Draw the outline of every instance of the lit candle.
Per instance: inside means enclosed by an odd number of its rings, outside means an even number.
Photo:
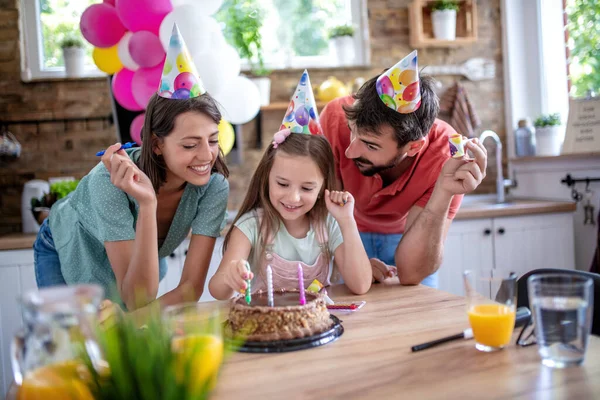
[[[273,288],[272,268],[269,264],[266,271],[267,275],[267,282],[268,306],[273,307],[274,307]]]
[[[245,293],[245,299],[248,305],[249,304],[251,303],[251,280],[249,279],[246,280],[247,286]],[[249,264],[246,260],[245,265],[249,275],[250,271],[251,272],[250,264]]]
[[[303,276],[303,270],[301,264],[298,264],[298,273],[299,293],[299,301],[300,305],[306,305],[305,292]]]

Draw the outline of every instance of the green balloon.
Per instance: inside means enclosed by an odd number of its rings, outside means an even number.
[[[396,110],[396,105],[392,97],[388,95],[384,94],[381,94],[380,97],[384,104],[390,108]]]
[[[165,60],[164,66],[163,69],[163,75],[167,75],[171,72],[172,68],[172,64],[168,61],[170,60]]]

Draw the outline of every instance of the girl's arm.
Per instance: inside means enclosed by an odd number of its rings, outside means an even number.
[[[325,198],[327,207],[329,211],[338,223],[343,237],[343,243],[338,246],[334,255],[336,264],[343,278],[345,283],[352,292],[356,294],[364,294],[369,290],[372,280],[372,272],[371,265],[361,240],[357,226],[353,215],[354,203],[354,199],[350,193],[346,192],[330,192],[326,189]],[[345,199],[345,203],[342,207],[343,201]]]
[[[234,226],[230,236],[227,249],[217,271],[209,283],[209,290],[212,296],[219,300],[225,300],[231,298],[235,291],[239,291],[247,287],[245,280],[253,278],[253,274],[246,271],[245,262],[249,257],[251,250],[251,242],[241,230]]]

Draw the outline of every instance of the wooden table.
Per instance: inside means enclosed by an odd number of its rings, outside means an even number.
[[[457,341],[415,353],[409,349],[413,345],[460,332],[468,326],[465,307],[465,299],[424,286],[400,287],[396,280],[374,286],[366,296],[351,296],[345,287],[339,286],[329,290],[333,300],[366,300],[366,306],[353,314],[340,316],[346,331],[337,341],[318,348],[288,353],[263,355],[236,353],[224,364],[216,390],[211,399],[360,399],[364,398],[375,399],[399,398],[408,399],[511,399],[552,398],[585,399],[600,398],[600,337],[590,337],[586,360],[582,366],[559,370],[542,366],[535,346],[524,348],[512,344],[500,352],[482,353],[475,349],[473,340]]]

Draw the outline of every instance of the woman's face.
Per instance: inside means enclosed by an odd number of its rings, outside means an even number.
[[[176,117],[173,131],[160,141],[155,152],[163,156],[167,169],[167,184],[180,185],[187,182],[197,186],[202,186],[209,182],[212,168],[219,153],[218,140],[218,125],[208,116],[202,113],[190,111],[181,114]]]

